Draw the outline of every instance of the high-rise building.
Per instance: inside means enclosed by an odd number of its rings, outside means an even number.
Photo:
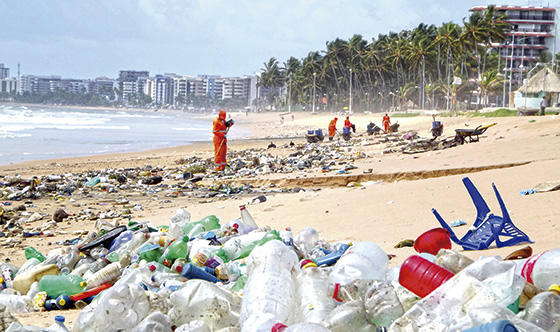
[[[142,71],[122,70],[119,74],[119,88],[120,92],[119,99],[121,101],[129,101],[136,100],[144,90],[144,85],[149,76],[149,71]]]
[[[9,78],[9,74],[10,72],[9,68],[4,67],[4,64],[2,63],[0,63],[0,79],[2,79]]]
[[[490,46],[498,50],[503,64],[500,67],[504,68],[507,73],[512,73],[515,80],[519,79],[523,72],[527,72],[532,67],[539,61],[539,56],[541,52],[547,52],[551,55],[555,54],[556,50],[556,36],[555,25],[556,9],[552,7],[522,6],[496,5],[494,10],[499,13],[503,13],[508,18],[506,22],[510,24],[510,29],[507,31],[505,40],[499,43],[495,42]],[[476,6],[470,9],[471,12],[479,12],[487,10],[488,6]]]

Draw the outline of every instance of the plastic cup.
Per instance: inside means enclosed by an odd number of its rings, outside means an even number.
[[[419,253],[429,253],[433,255],[437,255],[440,249],[452,249],[449,231],[443,228],[435,228],[421,234],[414,242],[414,249]]]
[[[418,296],[422,298],[426,296],[450,278],[454,276],[454,274],[443,268],[419,256],[409,256],[402,265],[399,276],[399,283],[406,288]]]
[[[183,276],[187,278],[188,279],[201,279],[215,283],[219,281],[220,280],[205,271],[189,263],[183,266],[183,270],[181,274]]]

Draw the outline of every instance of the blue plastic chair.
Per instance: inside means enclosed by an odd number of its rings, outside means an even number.
[[[487,249],[495,240],[497,247],[510,246],[525,242],[533,243],[528,236],[516,227],[511,220],[504,203],[495,185],[492,185],[504,217],[497,216],[491,213],[488,206],[474,185],[468,177],[464,177],[463,182],[477,210],[477,216],[473,225],[461,239],[457,237],[451,228],[443,219],[435,209],[431,209],[436,218],[443,227],[449,231],[451,240],[460,245],[466,250],[478,250]],[[505,237],[505,240],[501,240],[500,237]]]

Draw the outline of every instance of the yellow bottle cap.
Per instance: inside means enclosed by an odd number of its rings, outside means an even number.
[[[80,281],[80,287],[86,288],[85,287],[87,286],[87,282],[86,281],[82,281],[81,283]]]
[[[310,267],[317,267],[317,265],[313,262],[312,262],[305,264],[303,267],[304,269]]]
[[[158,239],[158,244],[162,247],[164,247],[165,246],[166,238],[165,236],[160,236],[159,241]]]
[[[60,299],[58,302],[59,305],[64,306],[66,303],[67,302],[63,299]]]
[[[555,292],[560,293],[560,286],[556,284],[551,285],[548,289],[548,291],[552,291]]]

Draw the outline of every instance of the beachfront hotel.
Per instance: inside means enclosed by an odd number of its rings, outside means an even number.
[[[496,5],[495,8],[496,12],[505,14],[508,18],[507,22],[510,26],[509,30],[506,34],[505,40],[500,43],[496,42],[492,43],[490,47],[499,52],[503,65],[500,66],[509,77],[512,73],[513,81],[517,84],[522,84],[521,80],[529,70],[531,70],[538,63],[541,52],[547,52],[553,56],[557,53],[556,46],[556,9],[552,7],[524,6]],[[489,6],[476,6],[470,9],[471,12],[484,12]]]

